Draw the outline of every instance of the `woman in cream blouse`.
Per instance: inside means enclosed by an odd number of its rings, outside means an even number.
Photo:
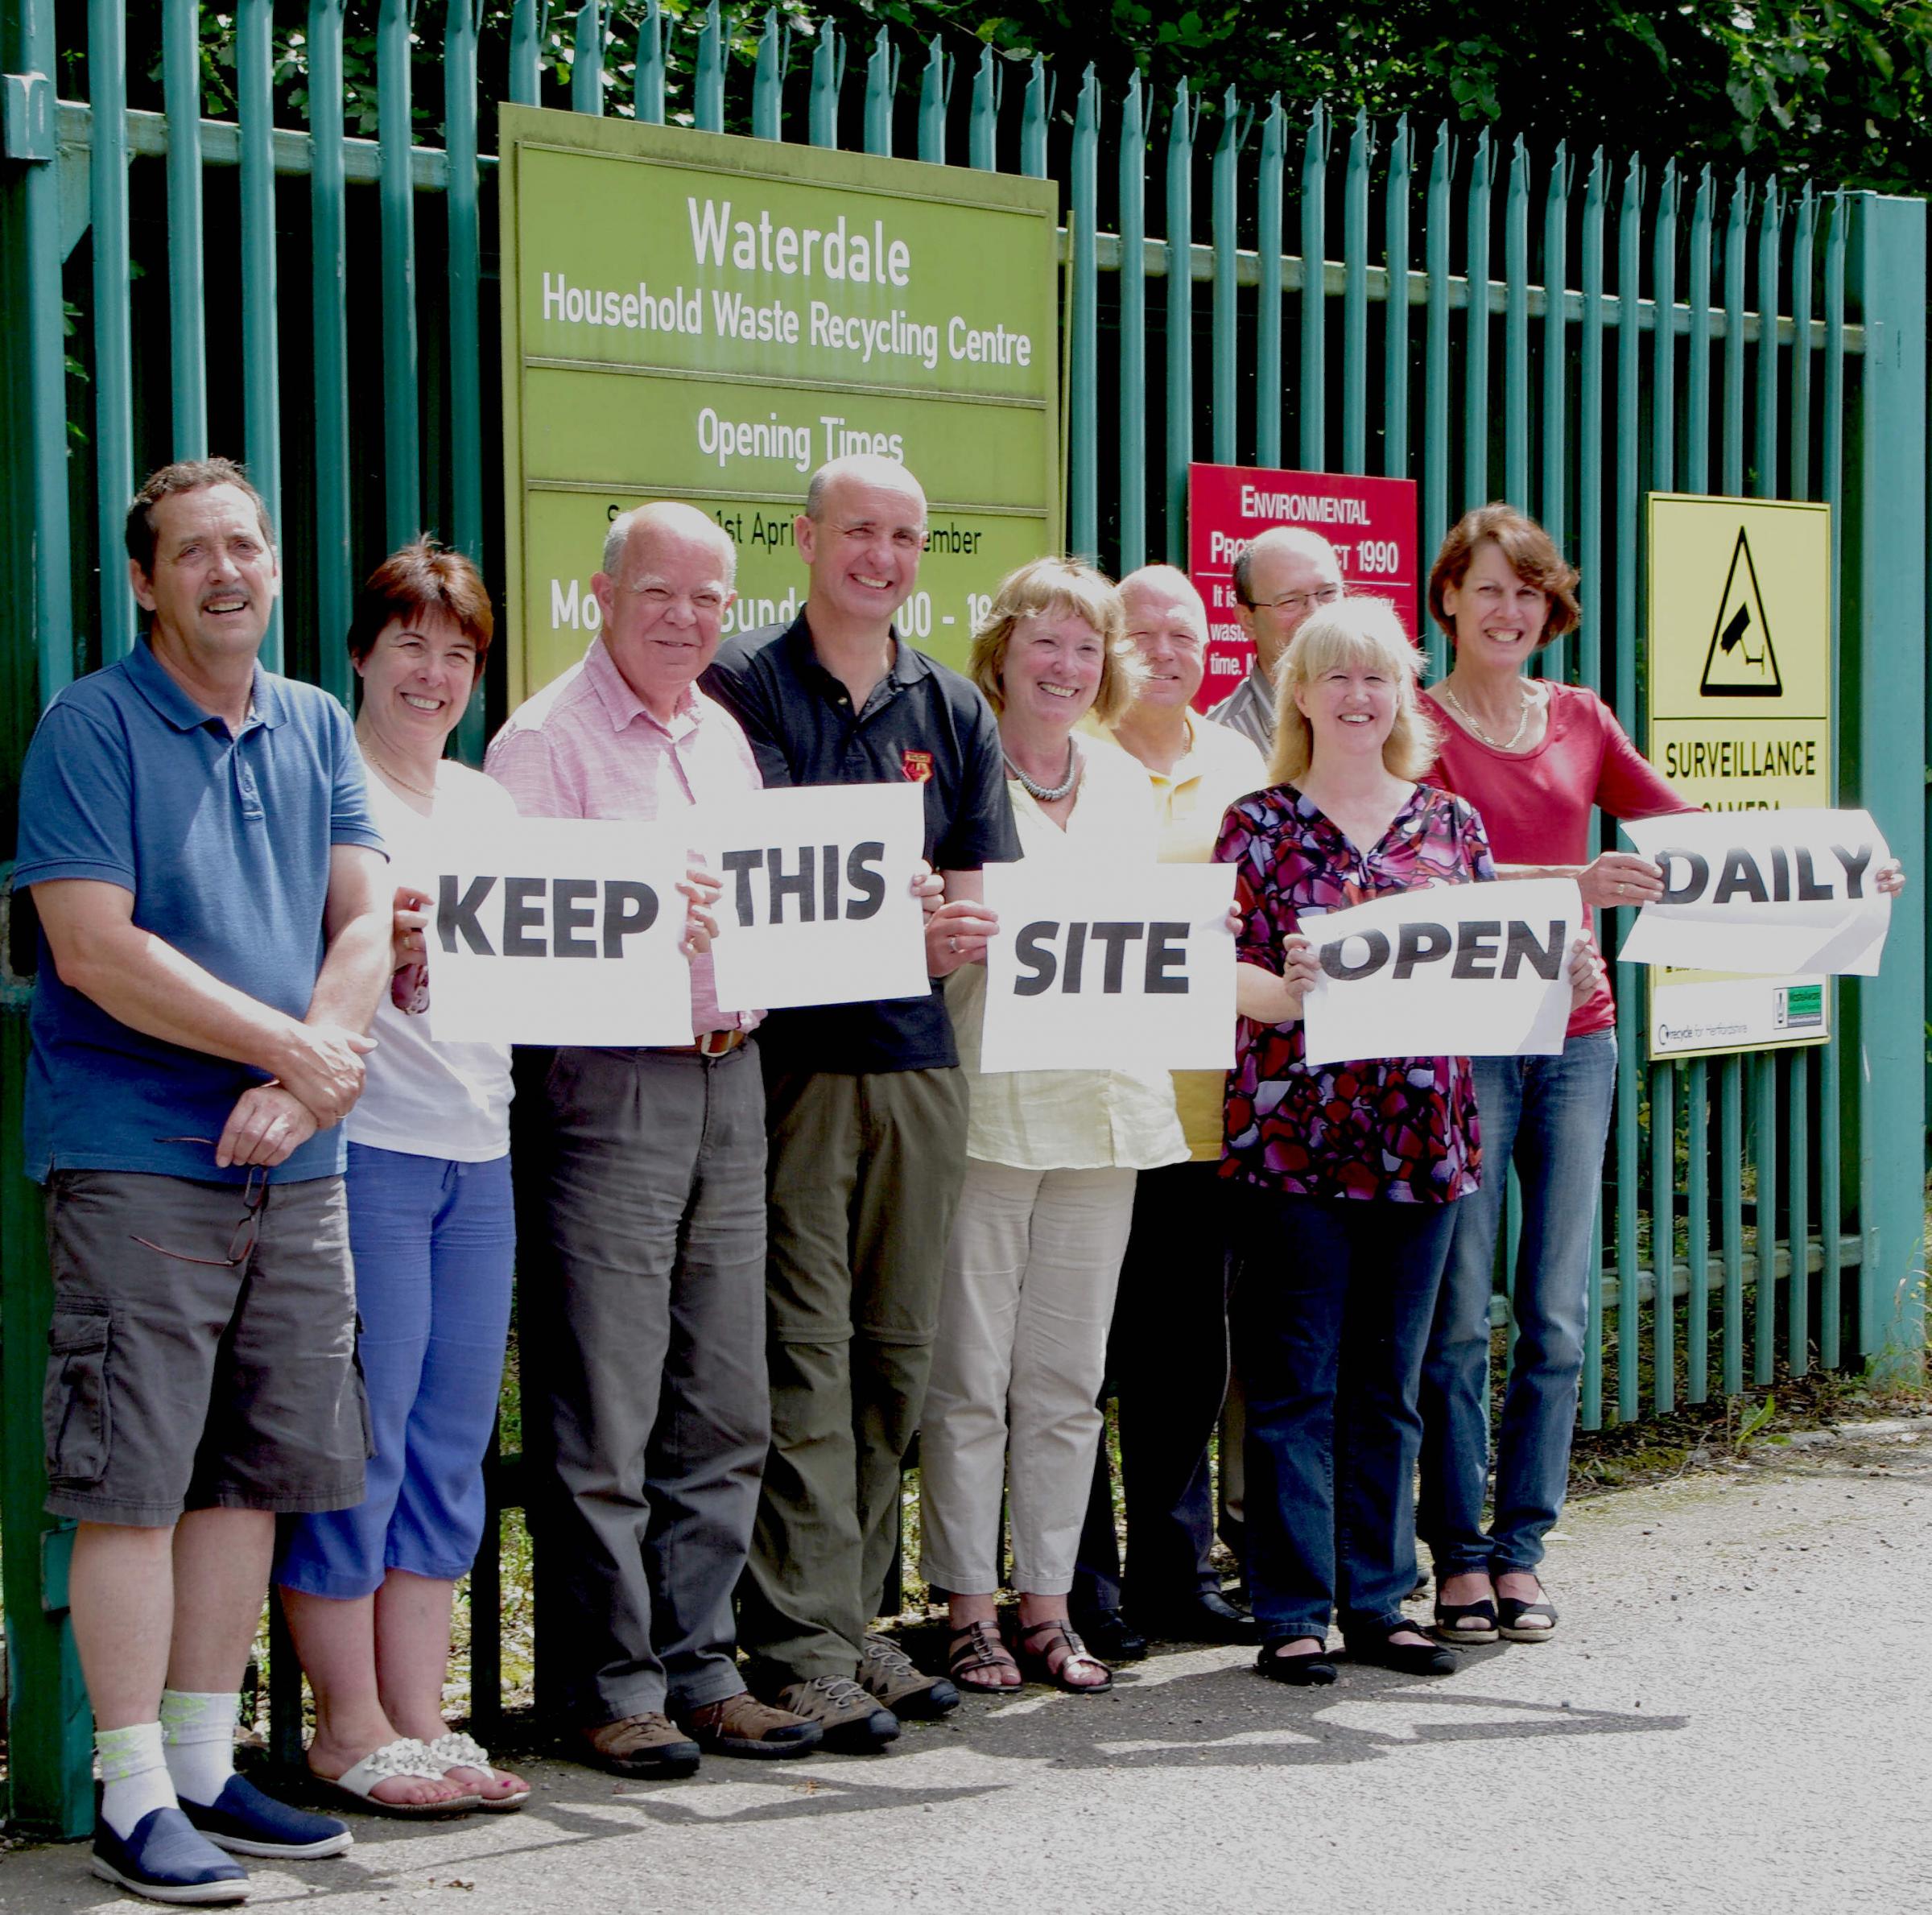
[[[1101,1417],[1096,1401],[1137,1170],[1187,1158],[1168,1072],[1155,1067],[983,1075],[977,1070],[985,996],[983,967],[956,972],[947,993],[970,1094],[967,1174],[948,1251],[922,1442],[923,1575],[950,1603],[952,1675],[964,1687],[997,1693],[1033,1674],[1075,1694],[1104,1690],[1113,1677],[1072,1630],[1067,1606]],[[1048,558],[1023,567],[1005,580],[973,642],[970,672],[997,713],[1018,831],[1026,859],[1089,869],[1098,861],[1153,867],[1156,836],[1146,772],[1115,746],[1075,732],[1090,710],[1104,724],[1124,711],[1139,674],[1115,587],[1088,566]],[[1009,1485],[1013,1577],[1019,1605],[1009,1646],[995,1629],[1003,1483]]]

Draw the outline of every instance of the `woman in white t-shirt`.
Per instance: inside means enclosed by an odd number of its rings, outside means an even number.
[[[509,1155],[510,1051],[503,1046],[430,1042],[423,955],[435,823],[516,817],[514,803],[495,782],[443,757],[445,744],[475,691],[493,627],[488,595],[470,560],[421,539],[386,559],[359,594],[347,642],[363,691],[356,733],[367,772],[370,807],[386,843],[397,885],[398,964],[390,997],[377,1011],[365,1090],[349,1118],[346,1187],[364,1369],[374,1442],[364,1501],[353,1509],[299,1517],[289,1525],[275,1572],[292,1634],[316,1696],[316,1729],[306,1759],[317,1779],[382,1814],[427,1816],[522,1807],[528,1784],[497,1768],[469,1735],[448,1731],[442,1714],[454,1587],[474,1560],[485,1521],[481,1462],[494,1425],[510,1308],[514,1233]]]

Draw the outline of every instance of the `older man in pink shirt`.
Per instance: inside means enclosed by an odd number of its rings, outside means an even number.
[[[560,1048],[548,1073],[542,1123],[551,1258],[526,1257],[522,1314],[527,1432],[551,1471],[535,1494],[547,1665],[588,1760],[620,1774],[659,1777],[691,1773],[704,1751],[766,1757],[804,1755],[821,1739],[818,1725],[750,1698],[737,1669],[732,1596],[745,1560],[769,1431],[764,1285],[766,1121],[753,1013],[718,1009],[704,910],[716,887],[691,885],[691,1042],[651,1049]],[[658,502],[614,522],[593,586],[602,626],[583,659],[519,708],[491,745],[486,765],[527,815],[652,819],[758,789],[762,780],[739,724],[693,683],[716,653],[736,571],[733,543],[707,515],[684,505]]]

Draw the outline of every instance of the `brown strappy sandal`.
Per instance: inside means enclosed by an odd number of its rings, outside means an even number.
[[[1020,1674],[1018,1664],[1001,1640],[994,1622],[981,1620],[972,1621],[952,1632],[948,1642],[948,1674],[959,1688],[987,1695],[1018,1695],[1021,1686],[972,1679],[972,1672],[998,1668],[1009,1669]]]
[[[1087,1649],[1082,1639],[1065,1619],[1055,1618],[1030,1626],[1014,1626],[1009,1641],[1022,1674],[1071,1694],[1088,1695],[1106,1693],[1113,1686],[1113,1670]],[[1104,1679],[1096,1683],[1078,1683],[1067,1680],[1067,1670],[1078,1661],[1100,1670]],[[1055,1667],[1051,1660],[1051,1649],[1063,1642],[1067,1652]],[[1034,1639],[1044,1637],[1044,1642],[1036,1643]]]

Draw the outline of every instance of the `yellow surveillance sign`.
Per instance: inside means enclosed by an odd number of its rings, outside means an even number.
[[[1654,765],[1687,800],[1714,811],[1829,807],[1835,802],[1831,774],[1831,527],[1829,506],[1806,502],[1653,493],[1648,501],[1649,754]],[[1653,1059],[1819,1042],[1829,1035],[1829,991],[1823,977],[1745,976],[1653,967],[1649,997],[1649,1047]]]

